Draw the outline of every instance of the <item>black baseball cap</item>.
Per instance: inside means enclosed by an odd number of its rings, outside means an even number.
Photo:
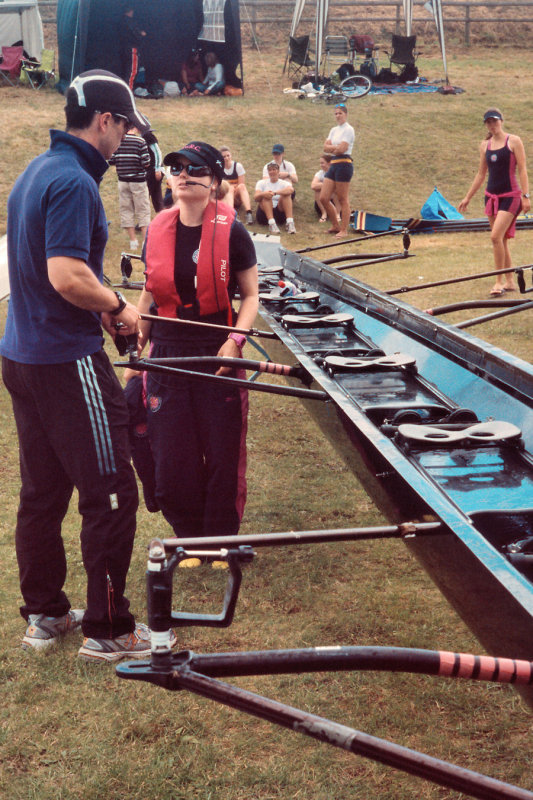
[[[67,90],[66,95],[67,106],[72,108],[81,107],[86,108],[90,111],[108,112],[126,117],[128,121],[142,132],[146,132],[146,118],[137,110],[133,94],[128,85],[119,77],[113,73],[103,70],[92,70],[80,74],[73,81]]]
[[[503,118],[502,114],[498,109],[492,108],[493,109],[488,109],[484,114],[483,121],[485,122],[489,119],[496,119],[503,120]]]
[[[172,164],[179,160],[180,155],[186,157],[191,163],[201,166],[208,166],[212,171],[215,177],[221,182],[224,178],[224,160],[222,155],[218,149],[202,141],[192,141],[179,150],[168,153],[165,157],[163,163],[167,166]]]

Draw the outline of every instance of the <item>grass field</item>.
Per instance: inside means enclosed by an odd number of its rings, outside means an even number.
[[[191,696],[118,680],[112,668],[81,664],[75,656],[81,638],[76,636],[42,657],[23,655],[19,643],[25,626],[16,609],[20,603],[13,533],[19,485],[16,436],[7,392],[0,388],[0,475],[3,487],[0,515],[0,796],[10,800],[349,800],[452,800],[461,796]],[[332,645],[392,645],[479,652],[481,648],[399,541],[261,549],[254,563],[246,568],[235,623],[225,631],[189,629],[178,633],[181,647],[201,652]],[[475,173],[483,109],[495,105],[503,109],[510,131],[521,135],[528,155],[533,154],[533,120],[530,113],[533,54],[508,48],[449,53],[449,78],[466,92],[459,95],[369,96],[350,105],[350,119],[357,132],[352,207],[396,217],[416,216],[435,184],[454,205],[463,197]],[[241,679],[235,683],[361,730],[533,790],[531,763],[533,734],[531,713],[511,688],[414,676],[333,673],[328,675]],[[275,142],[282,142],[300,177],[295,216],[298,235],[281,237],[291,249],[324,242],[326,236],[314,216],[309,188],[324,138],[333,123],[332,109],[282,95],[286,81],[280,78],[283,48],[245,53],[246,95],[242,98],[143,101],[140,109],[150,117],[165,153],[195,137],[230,147],[246,169],[251,190]],[[256,394],[252,396],[249,439],[249,497],[242,533],[373,525],[385,521],[294,399]],[[412,237],[413,259],[355,271],[357,277],[382,289],[491,269],[491,247],[486,232]],[[62,125],[63,98],[53,93],[0,88],[4,135],[0,192],[3,199],[26,162],[47,147],[47,128]],[[204,568],[179,575],[175,601],[184,610],[219,610],[225,577]],[[139,620],[146,616],[144,578],[147,542],[155,535],[169,535],[168,525],[141,506],[128,592]],[[473,333],[529,361],[531,311],[474,329]],[[75,607],[84,604],[85,576],[79,551],[79,520],[74,500],[63,528],[69,560],[68,592]],[[126,237],[120,232],[115,173],[110,169],[101,191],[111,224],[106,271],[115,278]],[[403,297],[421,308],[488,295],[490,280],[407,294]],[[521,231],[512,247],[516,265],[530,263],[533,231]],[[425,49],[420,72],[430,79],[441,77],[440,59]],[[480,195],[471,203],[471,217],[483,216]],[[376,252],[390,251],[392,239],[373,243]],[[0,235],[6,231],[5,199],[0,207]],[[5,318],[5,303],[0,308],[0,328]]]

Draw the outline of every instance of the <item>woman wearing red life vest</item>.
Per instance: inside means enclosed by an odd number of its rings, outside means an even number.
[[[233,209],[216,199],[216,191],[224,175],[224,162],[219,150],[203,142],[193,141],[180,150],[166,155],[164,164],[170,167],[174,206],[159,213],[149,226],[145,246],[146,282],[138,307],[139,312],[246,328],[252,327],[258,309],[258,291],[256,257],[252,240]],[[214,382],[200,382],[176,376],[146,373],[147,432],[155,464],[155,501],[177,536],[231,535],[238,532],[246,495],[245,467],[246,461],[247,392]],[[141,348],[150,340],[150,355],[154,357],[213,355],[239,357],[246,340],[245,336],[211,328],[141,321]],[[237,288],[241,299],[238,315],[232,308],[231,302]],[[231,370],[226,367],[215,370],[218,375],[230,374]]]

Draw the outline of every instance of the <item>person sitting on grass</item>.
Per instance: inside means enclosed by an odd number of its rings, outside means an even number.
[[[268,225],[270,233],[277,234],[281,232],[277,226],[285,224],[287,232],[292,234],[296,233],[293,217],[292,191],[293,192],[292,182],[279,179],[279,166],[274,160],[267,164],[268,178],[259,180],[256,185],[254,198],[258,205],[256,220],[258,224]]]
[[[327,212],[320,200],[320,196],[323,185],[325,174],[329,167],[332,158],[331,154],[322,153],[319,160],[320,166],[320,170],[315,173],[311,183],[311,188],[314,193],[314,207],[319,217],[319,222],[323,223],[327,221]],[[337,210],[337,215],[340,222],[340,205],[336,194],[334,193],[331,199]]]
[[[245,182],[245,170],[241,163],[233,161],[231,151],[226,145],[219,149],[224,158],[224,171],[225,179],[229,185],[229,191],[225,202],[237,209],[242,205],[244,206],[247,225],[253,225],[253,219],[250,198]]]
[[[272,148],[272,160],[278,164],[280,173],[280,179],[289,181],[293,188],[293,192],[292,194],[293,200],[295,195],[295,186],[298,182],[298,176],[294,164],[286,159],[285,158],[285,149],[283,144],[274,144]],[[268,163],[263,168],[263,178],[267,178]]]
[[[196,84],[195,88],[199,95],[214,95],[223,93],[225,85],[224,70],[223,66],[218,61],[216,54],[213,52],[208,52],[205,57],[205,61],[207,68],[207,72],[205,77],[202,82]]]
[[[197,96],[199,93],[195,86],[202,81],[203,71],[200,50],[193,49],[183,64],[181,70],[181,79],[180,86],[182,95],[192,95]]]

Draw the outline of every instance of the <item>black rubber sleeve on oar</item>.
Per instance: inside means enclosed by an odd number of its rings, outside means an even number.
[[[304,399],[327,401],[331,398],[326,392],[295,387],[252,382],[248,380],[224,376],[217,376],[212,374],[195,372],[162,365],[151,364],[149,360],[140,359],[135,361],[123,362],[115,362],[114,367],[123,367],[141,371],[149,371],[174,375],[183,378],[207,382],[221,382],[239,388],[267,393],[298,397]]]
[[[533,663],[529,661],[453,652],[394,647],[364,646],[345,647],[339,646],[286,650],[278,650],[243,653],[221,653],[193,656],[192,668],[211,677],[233,677],[298,673],[316,671],[375,671],[398,672],[523,685],[531,685],[533,681]]]

